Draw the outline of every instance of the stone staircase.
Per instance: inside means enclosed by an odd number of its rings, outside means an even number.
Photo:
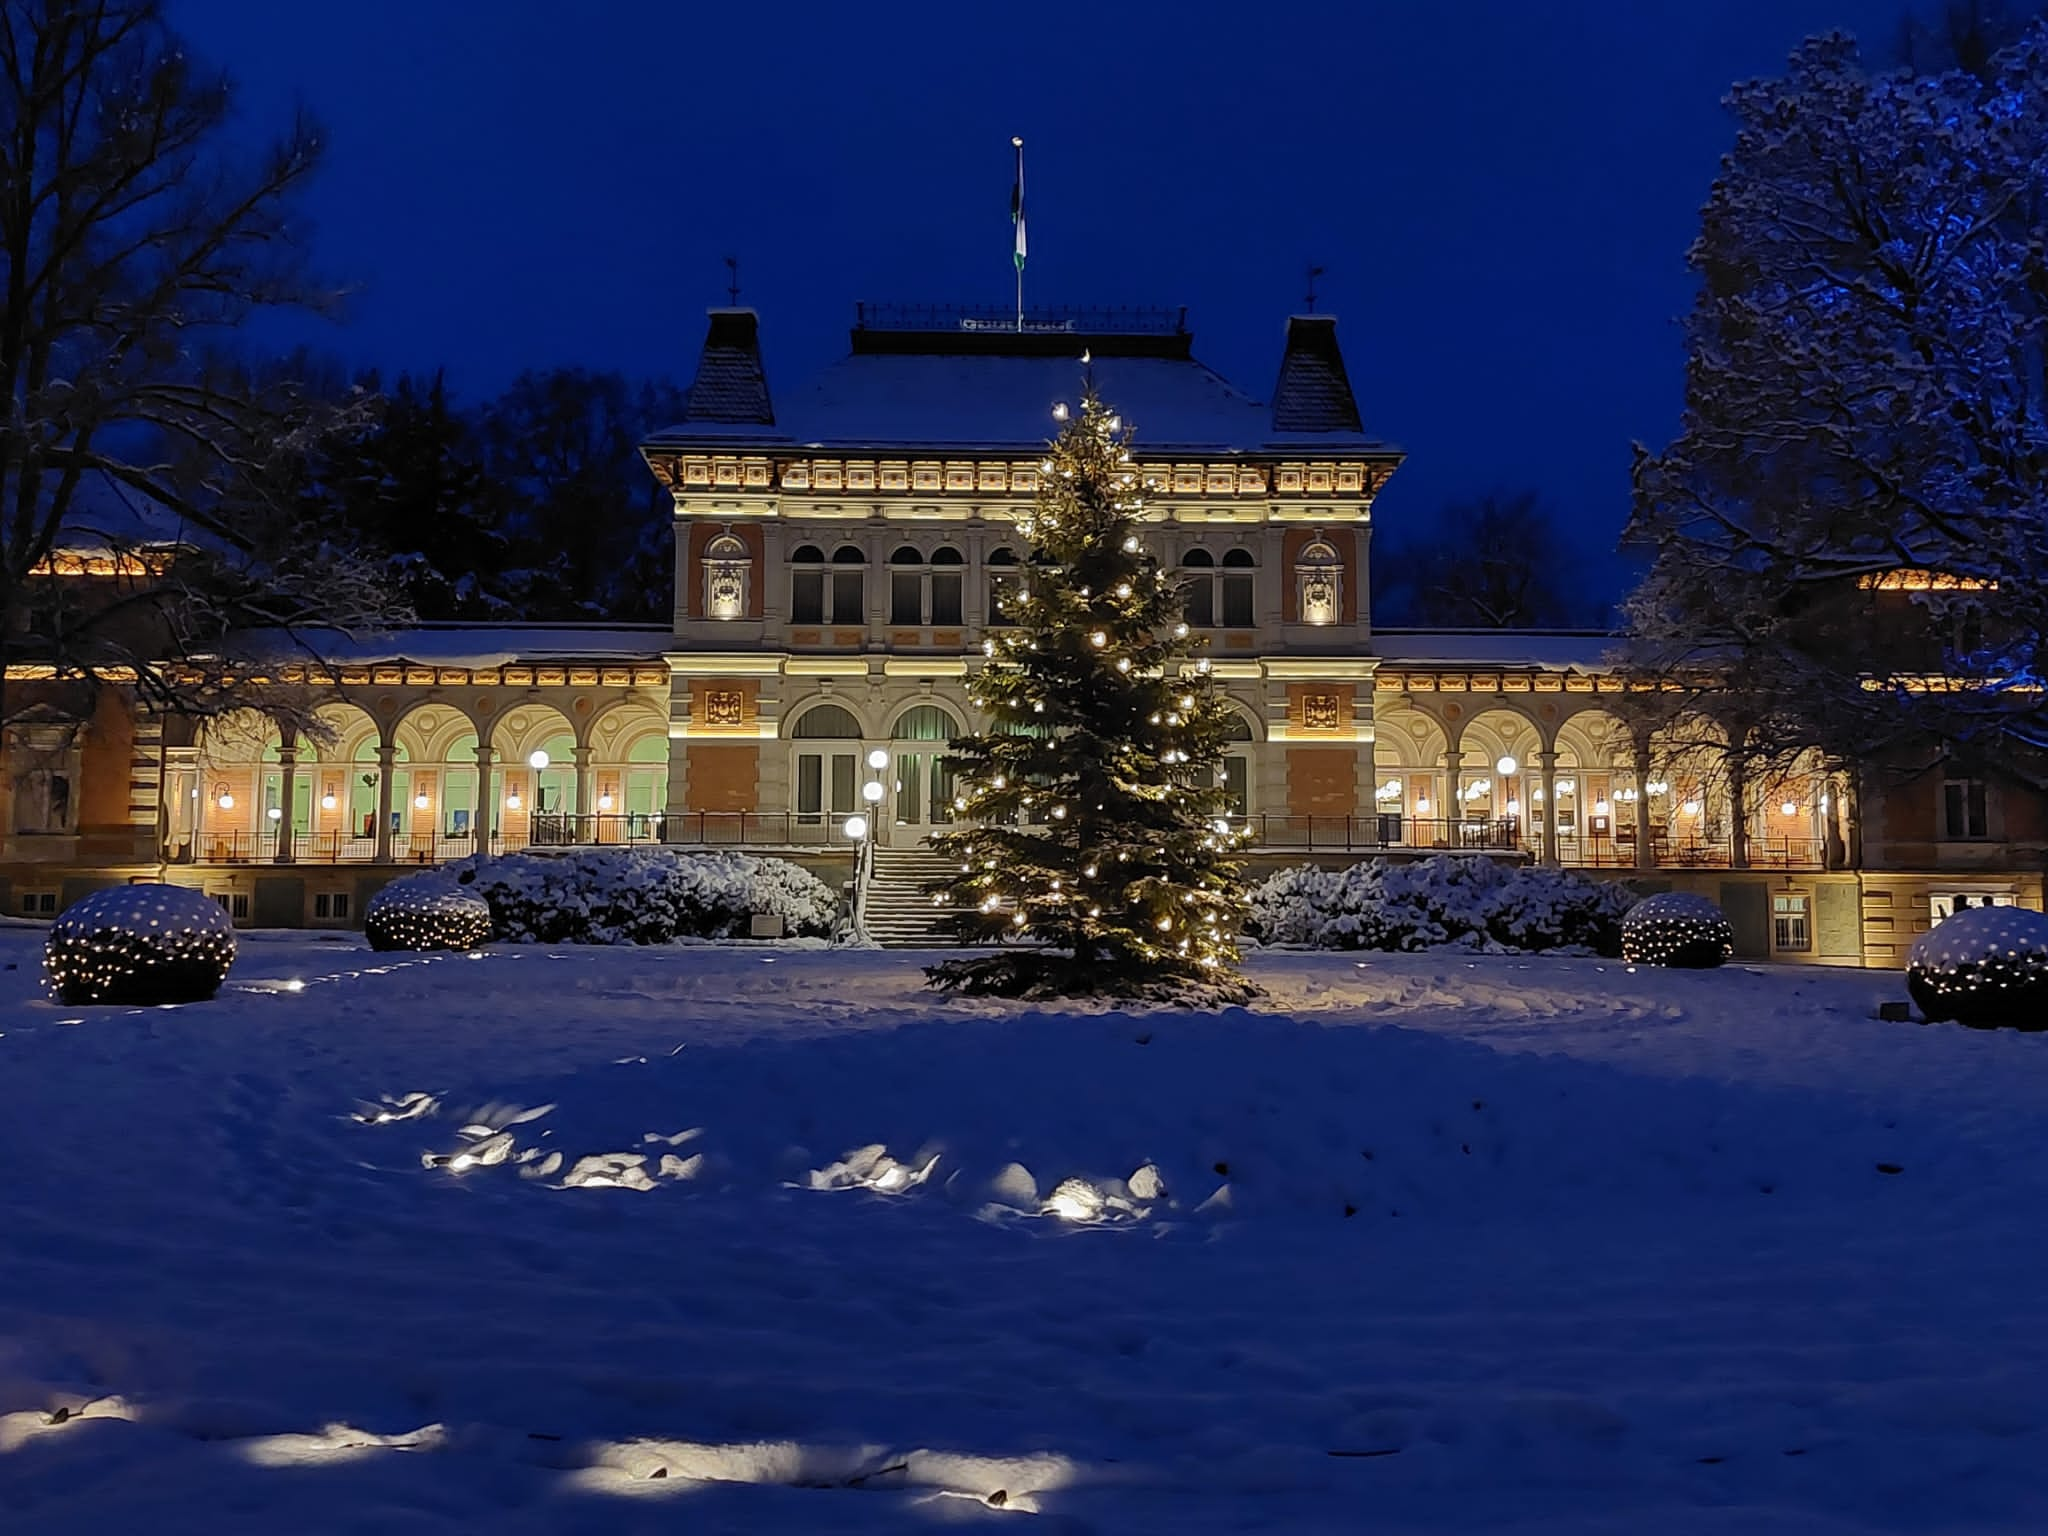
[[[885,948],[949,947],[956,941],[933,926],[941,912],[922,888],[929,882],[958,872],[958,863],[925,849],[894,849],[878,847],[874,851],[874,878],[868,894],[865,925],[870,935]]]

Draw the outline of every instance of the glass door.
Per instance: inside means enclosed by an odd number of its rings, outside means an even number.
[[[797,755],[796,807],[800,825],[824,827],[829,821],[835,824],[859,809],[858,782],[859,755],[856,751],[803,751]]]
[[[950,824],[954,817],[953,771],[943,748],[936,750],[899,750],[895,759],[895,779],[891,789],[892,843],[897,846],[915,846],[930,830]]]

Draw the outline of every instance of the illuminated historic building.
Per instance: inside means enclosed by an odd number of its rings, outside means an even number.
[[[1712,895],[1730,911],[1741,953],[1886,965],[1955,900],[2041,902],[2039,798],[1938,774],[1859,803],[1852,785],[1812,773],[1747,784],[1712,770],[1710,720],[1645,732],[1605,635],[1375,630],[1369,607],[1373,505],[1402,456],[1363,429],[1331,318],[1289,320],[1269,402],[1253,399],[1197,360],[1182,315],[1171,311],[1042,313],[1031,318],[867,308],[844,357],[801,391],[771,393],[752,310],[713,310],[684,420],[644,445],[647,465],[674,496],[674,620],[659,626],[432,626],[332,649],[305,679],[335,695],[317,742],[245,717],[196,732],[100,693],[87,715],[65,707],[63,683],[9,724],[1,869],[11,912],[46,915],[95,885],[159,874],[212,891],[239,922],[358,924],[366,897],[398,868],[531,845],[650,842],[788,852],[835,873],[849,863],[845,825],[875,777],[884,789],[874,828],[883,879],[914,885],[921,840],[952,814],[945,742],[977,723],[965,687],[1027,554],[1016,519],[1031,502],[1055,403],[1079,398],[1085,364],[1102,398],[1132,423],[1159,555],[1185,577],[1188,608],[1239,719],[1225,780],[1259,863],[1470,849],[1615,871]],[[96,553],[89,542],[69,554],[82,581]]]

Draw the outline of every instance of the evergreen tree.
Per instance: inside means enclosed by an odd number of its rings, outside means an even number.
[[[957,814],[970,825],[932,839],[962,870],[934,899],[955,904],[951,927],[964,938],[1034,945],[945,963],[927,973],[942,988],[1009,995],[1126,995],[1222,1001],[1251,995],[1238,970],[1237,937],[1245,916],[1219,773],[1229,714],[1182,616],[1179,585],[1145,546],[1139,523],[1143,494],[1125,430],[1089,387],[1080,411],[1052,443],[1025,534],[1033,541],[1023,580],[1003,605],[1008,626],[984,643],[989,660],[971,685],[992,729],[952,742]]]
[[[452,401],[438,371],[424,385],[403,375],[363,431],[330,452],[322,493],[339,502],[339,513],[367,551],[383,554],[392,580],[420,618],[432,620],[506,618],[519,613],[505,575],[511,551],[503,529],[508,499],[486,475],[473,426]],[[364,385],[374,398],[378,383],[373,374]]]

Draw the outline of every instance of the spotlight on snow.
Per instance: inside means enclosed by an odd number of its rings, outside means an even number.
[[[435,872],[395,880],[376,893],[365,908],[364,932],[374,950],[470,950],[492,938],[493,926],[490,908],[483,898]]]
[[[1675,968],[1709,968],[1721,965],[1733,954],[1733,928],[1717,904],[1704,897],[1684,892],[1668,892],[1647,898],[1630,909],[1622,921],[1622,957],[1629,962]]]
[[[44,965],[48,984],[59,1000],[67,1004],[169,1005],[203,1000],[214,997],[235,959],[237,944],[231,921],[223,908],[201,892],[177,886],[149,884],[115,887],[91,893],[65,910],[52,925],[45,947]]]
[[[1908,955],[1907,990],[1929,1021],[1951,1020],[1978,1027],[2048,1028],[2048,915],[2014,906],[1969,908],[1954,913],[1914,941]]]
[[[1105,1201],[1101,1192],[1085,1180],[1078,1178],[1068,1178],[1058,1186],[1044,1204],[1043,1212],[1071,1222],[1092,1222],[1102,1219],[1105,1211]]]

